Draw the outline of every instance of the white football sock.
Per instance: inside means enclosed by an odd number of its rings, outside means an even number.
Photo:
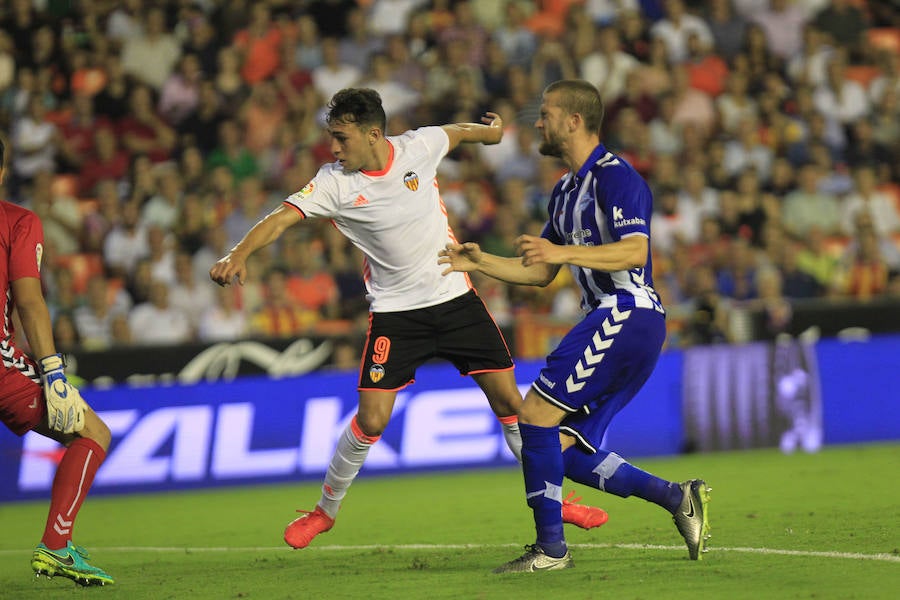
[[[322,488],[322,495],[318,504],[330,517],[335,518],[339,509],[341,502],[364,462],[371,447],[380,437],[366,436],[356,425],[356,417],[347,427],[339,438],[337,446],[327,471]]]
[[[497,417],[501,424],[504,437],[509,448],[512,452],[519,463],[522,464],[522,440],[516,415],[508,417]]]

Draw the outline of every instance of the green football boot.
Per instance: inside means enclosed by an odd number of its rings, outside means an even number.
[[[89,553],[83,548],[75,545],[68,541],[66,547],[58,550],[51,550],[41,543],[34,549],[31,565],[36,575],[44,575],[51,577],[58,575],[71,579],[76,583],[83,586],[105,585],[114,583],[114,579],[102,570],[89,564]]]

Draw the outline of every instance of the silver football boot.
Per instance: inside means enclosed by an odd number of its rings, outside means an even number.
[[[536,545],[525,545],[526,552],[521,556],[494,569],[492,573],[507,573],[530,572],[559,570],[574,567],[574,562],[568,550],[564,556],[560,558],[551,557],[544,553],[542,549]]]
[[[710,538],[708,516],[708,505],[711,490],[702,479],[694,479],[679,484],[684,495],[681,503],[673,516],[674,523],[685,541],[689,551],[690,560],[700,560],[702,553],[706,552],[705,543]]]

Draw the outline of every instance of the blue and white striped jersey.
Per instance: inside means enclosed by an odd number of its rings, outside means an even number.
[[[652,210],[652,195],[646,182],[625,160],[608,151],[600,143],[577,173],[567,172],[554,187],[548,206],[549,219],[541,235],[555,244],[592,246],[612,243],[633,235],[650,236],[650,222]],[[606,272],[570,265],[571,270],[582,291],[581,307],[586,312],[598,307],[617,307],[621,310],[637,307],[665,312],[653,287],[651,258],[648,254],[646,265],[642,268],[612,272]]]

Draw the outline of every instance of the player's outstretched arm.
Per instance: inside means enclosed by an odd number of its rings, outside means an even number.
[[[481,119],[482,123],[459,123],[443,125],[442,129],[447,133],[449,140],[449,152],[456,148],[461,143],[481,143],[487,145],[497,144],[501,141],[503,134],[503,121],[499,114],[487,111]]]
[[[467,242],[463,244],[450,243],[439,254],[438,263],[448,267],[441,274],[446,275],[452,272],[470,272],[477,271],[494,278],[508,283],[539,286],[546,286],[554,279],[559,269],[559,265],[544,263],[524,264],[523,258],[511,257],[501,257],[482,251],[477,243]]]
[[[226,286],[232,283],[235,278],[243,286],[247,273],[246,261],[248,257],[257,250],[272,243],[280,237],[284,230],[298,222],[302,217],[297,210],[282,204],[253,226],[240,242],[234,246],[228,254],[217,261],[210,270],[210,278],[221,286]]]

